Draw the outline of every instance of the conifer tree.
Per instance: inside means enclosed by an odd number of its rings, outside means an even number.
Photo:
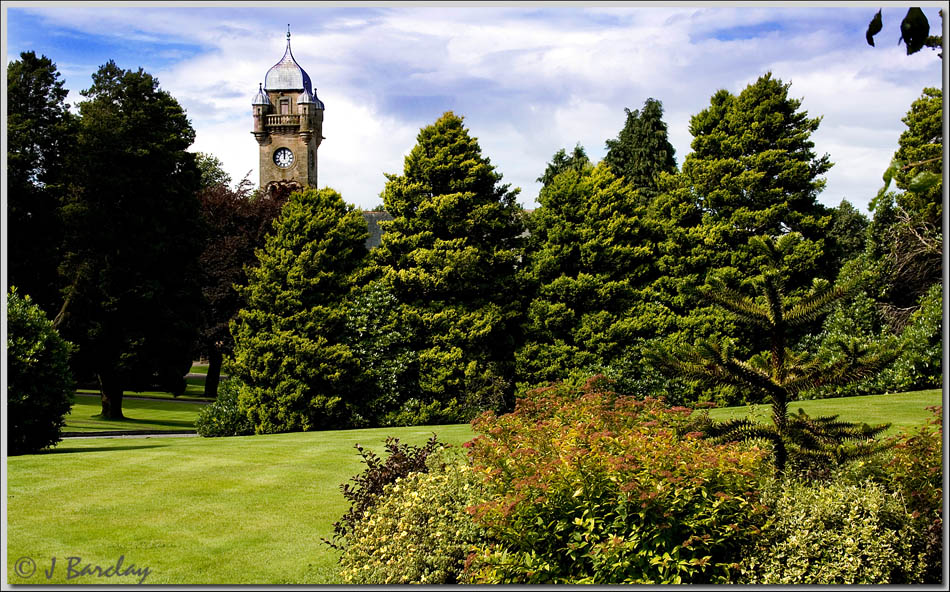
[[[228,366],[231,375],[240,380],[239,405],[253,422],[257,434],[347,427],[352,407],[357,407],[359,363],[344,338],[345,308],[343,303],[354,285],[354,275],[365,262],[367,230],[366,223],[360,212],[344,202],[340,194],[331,189],[308,190],[292,193],[258,255],[258,266],[248,270],[248,286],[238,289],[246,304],[231,325],[234,344],[233,362]]]
[[[569,169],[556,176],[542,191],[539,197],[540,206],[532,216],[532,232],[520,281],[534,297],[528,305],[525,324],[526,342],[518,354],[519,378],[530,385],[567,378],[573,371],[601,372],[633,353],[634,342],[657,331],[650,324],[657,318],[642,290],[652,278],[654,238],[644,222],[645,207],[639,204],[635,191],[612,173],[606,162],[582,171]]]
[[[773,444],[777,470],[783,471],[790,455],[796,456],[796,460],[819,459],[823,462],[841,462],[873,452],[876,448],[869,440],[889,426],[872,427],[837,421],[837,417],[811,418],[804,414],[789,415],[788,405],[799,393],[824,386],[848,384],[878,372],[894,360],[897,351],[871,351],[853,342],[839,344],[844,354],[828,361],[807,352],[793,351],[791,342],[794,328],[808,325],[827,314],[830,308],[854,289],[854,284],[835,285],[818,277],[801,298],[788,298],[781,272],[785,258],[793,255],[796,246],[802,239],[798,233],[788,233],[779,238],[753,237],[749,243],[766,261],[753,283],[758,297],[750,297],[715,280],[702,291],[703,297],[737,318],[748,336],[758,332],[766,337],[768,348],[744,360],[739,355],[733,338],[707,340],[695,346],[681,346],[659,354],[657,363],[668,371],[713,384],[737,385],[753,393],[753,400],[769,402],[772,410],[772,425],[759,424],[746,418],[712,424],[707,431],[715,439],[726,441],[733,439],[766,439]],[[849,441],[857,442],[853,447],[842,446]]]
[[[484,408],[498,408],[508,403],[511,390],[513,358],[520,305],[513,279],[519,256],[520,236],[524,230],[521,207],[514,201],[518,191],[500,183],[501,177],[464,125],[462,118],[448,111],[435,122],[419,131],[416,145],[406,158],[403,175],[388,174],[383,197],[386,209],[393,217],[374,255],[376,276],[388,284],[399,302],[409,332],[417,336],[414,346],[418,356],[417,392],[422,403],[461,408],[465,417]]]
[[[606,141],[607,152],[604,159],[616,176],[624,178],[626,183],[648,195],[653,196],[657,188],[657,179],[660,172],[672,173],[676,172],[675,151],[668,139],[666,123],[662,120],[663,110],[661,102],[649,97],[645,102],[642,111],[625,109],[626,119],[624,127],[619,133],[616,139]]]

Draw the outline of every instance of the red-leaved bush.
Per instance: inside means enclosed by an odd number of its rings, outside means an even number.
[[[604,379],[596,378],[579,388],[561,384],[533,391],[519,401],[514,412],[502,416],[486,413],[472,423],[479,435],[468,445],[473,466],[485,478],[491,498],[468,510],[490,535],[480,550],[469,557],[466,579],[475,583],[726,583],[733,580],[742,547],[756,535],[767,518],[766,508],[758,502],[759,477],[770,474],[766,451],[747,444],[711,445],[700,438],[700,420],[689,408],[668,406],[656,399],[637,400],[610,392]]]

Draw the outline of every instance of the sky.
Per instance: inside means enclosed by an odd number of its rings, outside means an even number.
[[[580,143],[594,162],[605,156],[605,141],[616,137],[625,122],[625,108],[640,110],[648,97],[660,100],[679,167],[690,150],[689,119],[707,107],[711,96],[721,88],[736,94],[767,72],[789,84],[789,95],[802,101],[801,109],[823,120],[812,137],[817,155],[829,154],[834,163],[818,201],[834,208],[845,198],[865,213],[906,127],[901,120],[925,86],[941,87],[944,63],[931,48],[907,57],[898,26],[910,3],[883,3],[883,29],[872,48],[865,42],[865,30],[880,4],[744,3],[646,4],[487,3],[466,5],[378,3],[139,3],[69,4],[5,2],[3,17],[6,64],[30,49],[55,61],[74,106],[100,66],[112,58],[120,68],[147,70],[184,107],[197,135],[191,150],[216,155],[235,182],[247,175],[257,184],[258,146],[252,135],[251,102],[268,69],[282,57],[289,23],[293,55],[309,75],[326,109],[319,158],[319,185],[337,189],[346,201],[367,209],[380,204],[387,173],[399,174],[420,130],[449,110],[464,117],[465,125],[506,182],[521,189],[519,200],[525,207],[536,207],[540,176],[556,151]],[[919,2],[935,35],[943,28],[936,3]]]

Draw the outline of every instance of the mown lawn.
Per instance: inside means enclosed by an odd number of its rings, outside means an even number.
[[[887,423],[892,423],[886,434],[898,433],[901,428],[922,424],[932,415],[925,407],[942,404],[942,391],[937,389],[893,394],[801,401],[794,401],[788,404],[789,413],[796,413],[800,407],[811,416],[839,415],[839,419],[844,421],[863,422],[873,425]],[[709,413],[713,419],[723,420],[734,417],[753,417],[760,421],[771,423],[771,406],[763,404],[749,406],[711,409]]]
[[[348,506],[338,487],[363,468],[353,445],[358,442],[380,453],[388,435],[419,445],[435,431],[441,440],[459,445],[473,436],[469,425],[457,425],[320,432],[227,438],[146,438],[65,440],[49,453],[8,457],[8,577],[11,584],[134,584],[139,578],[67,577],[65,557],[80,557],[82,563],[109,567],[122,555],[125,565],[150,568],[145,584],[221,585],[337,584],[336,554],[321,542]],[[843,418],[872,423],[885,420],[902,426],[922,423],[930,414],[924,408],[941,402],[940,390],[915,393],[794,403],[812,414],[840,413]],[[29,579],[16,574],[19,558],[32,558],[37,570]],[[186,412],[196,412],[199,405],[177,402],[137,402],[164,405]],[[748,408],[712,410],[714,416],[747,414]],[[54,556],[58,565],[49,581],[44,574]],[[763,421],[769,409],[759,405]]]
[[[205,405],[199,403],[168,400],[149,400],[123,399],[123,413],[126,418],[121,420],[112,420],[100,418],[101,402],[99,397],[77,395],[70,412],[65,418],[66,424],[62,431],[71,432],[85,432],[143,430],[192,430],[198,413]]]
[[[393,435],[408,443],[421,444],[435,431],[444,442],[460,443],[472,438],[469,425],[301,433],[216,439],[194,438],[150,438],[67,440],[47,454],[8,457],[8,576],[10,584],[135,584],[139,579],[86,576],[66,580],[65,557],[82,557],[82,563],[109,567],[124,555],[124,565],[149,566],[146,584],[271,584],[325,584],[338,582],[335,569],[337,556],[319,540],[332,534],[332,525],[348,507],[338,486],[363,468],[354,446],[357,442],[380,453],[386,436]],[[19,558],[30,557],[38,569],[29,579],[18,576],[15,570]],[[57,557],[57,570],[46,580],[51,557]]]

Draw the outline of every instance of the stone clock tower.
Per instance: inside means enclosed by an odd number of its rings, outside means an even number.
[[[309,76],[295,60],[291,52],[289,24],[284,57],[266,73],[264,81],[252,102],[254,128],[252,133],[259,144],[260,187],[268,192],[274,185],[289,185],[301,187],[317,187],[317,151],[322,139],[322,128],[324,105],[317,97]]]

